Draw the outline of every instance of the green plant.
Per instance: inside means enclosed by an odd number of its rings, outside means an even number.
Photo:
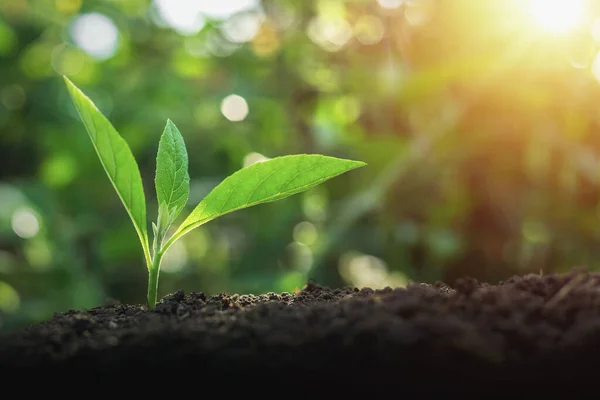
[[[300,154],[278,157],[243,168],[225,179],[204,198],[167,240],[167,232],[186,204],[189,196],[188,156],[182,135],[169,119],[160,140],[158,150],[155,183],[159,207],[157,221],[153,224],[153,243],[151,248],[148,241],[145,197],[140,173],[134,157],[126,142],[90,99],[68,79],[64,77],[70,95],[91,139],[93,145],[108,176],[130,217],[140,240],[149,274],[147,299],[149,308],[154,308],[156,303],[159,273],[161,260],[165,253],[174,242],[193,229],[222,215],[258,204],[275,201],[307,190],[325,181],[350,170],[366,165],[362,162],[319,155]]]

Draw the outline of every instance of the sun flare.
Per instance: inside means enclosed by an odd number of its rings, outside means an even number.
[[[576,27],[583,19],[585,11],[585,0],[529,0],[529,10],[534,20],[543,29],[555,33],[564,33]]]

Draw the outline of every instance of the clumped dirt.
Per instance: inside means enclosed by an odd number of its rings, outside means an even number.
[[[497,285],[490,285],[471,279],[461,279],[452,287],[442,283],[434,285],[412,284],[405,288],[376,290],[351,288],[331,289],[311,283],[296,294],[216,295],[177,292],[163,298],[153,312],[140,305],[108,304],[88,310],[57,313],[51,320],[0,337],[0,369],[11,373],[35,372],[59,376],[128,376],[136,371],[147,379],[155,378],[178,385],[184,382],[200,385],[213,385],[212,377],[226,378],[230,389],[251,377],[257,385],[291,385],[318,390],[317,383],[335,387],[338,395],[355,393],[360,385],[374,391],[485,390],[489,392],[526,387],[531,391],[591,388],[600,373],[600,274],[577,270],[565,275],[529,275],[510,279]]]

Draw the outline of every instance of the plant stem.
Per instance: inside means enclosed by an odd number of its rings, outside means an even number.
[[[147,297],[149,309],[154,309],[156,304],[158,287],[158,281],[161,261],[163,254],[162,250],[156,253],[156,254],[149,270],[148,291]]]

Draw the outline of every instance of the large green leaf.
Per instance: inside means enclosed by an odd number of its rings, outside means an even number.
[[[146,205],[141,176],[135,159],[128,145],[108,120],[98,109],[92,101],[66,77],[64,77],[70,95],[91,139],[92,143],[107,174],[117,193],[124,205],[133,223],[142,244],[146,260],[149,266],[150,259],[146,222]]]
[[[227,178],[207,195],[185,220],[173,236],[171,243],[178,238],[198,226],[225,214],[241,209],[263,203],[275,201],[307,190],[325,181],[350,170],[366,165],[362,162],[342,159],[319,155],[307,155],[303,154],[278,157],[243,168]]]
[[[189,195],[188,157],[184,141],[182,135],[172,121],[168,120],[164,131],[161,137],[158,150],[155,182],[158,201],[160,206],[164,204],[169,212],[170,221],[177,217],[187,202]]]

